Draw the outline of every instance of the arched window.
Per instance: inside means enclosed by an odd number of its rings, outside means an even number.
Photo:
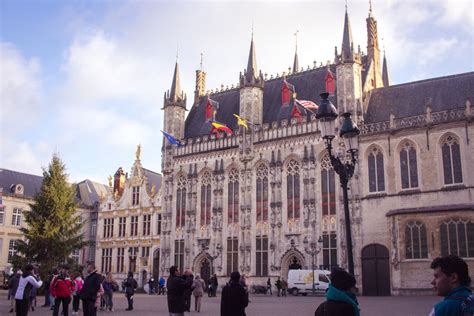
[[[178,179],[177,186],[176,207],[176,227],[184,227],[185,225],[186,200],[186,192],[187,180],[185,176],[181,175]]]
[[[400,168],[402,189],[413,188],[419,187],[418,186],[417,163],[416,150],[412,144],[406,141],[400,151]]]
[[[474,257],[474,223],[470,221],[458,219],[458,220],[451,219],[451,220],[442,223],[440,226],[441,254],[443,256],[449,255],[451,254],[466,258],[467,257]]]
[[[406,255],[406,259],[417,259],[428,258],[428,253],[427,238],[426,229],[425,225],[421,222],[417,221],[411,221],[406,224],[405,229],[405,239]]]
[[[335,174],[333,169],[328,155],[325,155],[321,161],[321,190],[322,196],[321,200],[322,206],[322,216],[333,215],[336,213],[336,205],[335,182]]]
[[[257,208],[256,210],[257,222],[262,222],[268,220],[268,169],[266,165],[261,164],[257,169],[256,174],[256,200]]]
[[[444,173],[444,183],[448,184],[463,183],[460,149],[459,141],[453,136],[449,135],[444,140],[442,144],[443,169]]]
[[[369,187],[369,191],[374,192],[385,191],[384,174],[384,169],[383,154],[379,148],[374,147],[368,156],[368,165]]]
[[[228,224],[235,223],[239,223],[239,174],[237,169],[232,169],[229,174],[228,191]]]
[[[300,215],[300,191],[299,168],[300,170],[299,163],[295,160],[290,160],[287,167],[287,195],[288,211],[287,215],[289,220],[292,219],[299,219]]]
[[[203,176],[202,175],[201,186],[201,226],[205,226],[210,224],[211,212],[211,176],[210,172],[205,172]]]

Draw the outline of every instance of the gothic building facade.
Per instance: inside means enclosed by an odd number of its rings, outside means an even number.
[[[160,252],[160,269],[164,275],[172,264],[183,270],[190,269],[206,278],[213,272],[224,279],[235,269],[250,277],[250,282],[263,284],[268,277],[287,277],[289,268],[301,267],[311,269],[313,260],[317,268],[348,267],[342,196],[338,176],[333,169],[314,113],[301,111],[293,102],[294,97],[320,103],[320,92],[328,92],[339,113],[350,112],[360,128],[358,160],[349,193],[355,272],[359,286],[364,294],[377,295],[402,294],[430,289],[430,261],[437,256],[452,253],[463,256],[474,270],[473,162],[474,149],[471,143],[474,136],[471,105],[474,89],[474,72],[390,86],[386,58],[381,62],[376,20],[370,11],[367,21],[367,54],[354,48],[349,18],[346,10],[340,54],[336,47],[334,62],[319,67],[300,69],[296,53],[292,72],[269,78],[258,71],[255,44],[252,37],[247,67],[241,75],[238,87],[205,92],[205,71],[197,70],[194,100],[185,119],[187,100],[180,87],[179,67],[176,63],[171,89],[164,97],[164,130],[182,141],[180,147],[163,140],[162,161],[163,184],[162,195],[163,216]],[[214,120],[234,130],[232,134],[223,133],[213,127]],[[248,128],[238,125],[234,113],[248,121]],[[336,152],[344,153],[343,142],[335,141]]]

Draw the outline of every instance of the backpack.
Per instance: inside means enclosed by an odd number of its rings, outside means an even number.
[[[462,296],[456,297],[451,297],[448,299],[452,299],[457,300],[462,302],[461,305],[461,306],[463,313],[464,316],[470,316],[474,315],[474,294],[472,294],[467,297],[460,297]]]

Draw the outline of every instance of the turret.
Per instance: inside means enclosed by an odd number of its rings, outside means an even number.
[[[383,61],[382,74],[382,79],[384,87],[388,87],[389,85],[389,80],[388,67],[385,54],[385,50],[384,53]]]
[[[369,76],[371,81],[372,88],[377,88],[383,85],[381,74],[380,59],[380,51],[378,41],[377,21],[374,18],[372,14],[372,6],[370,1],[369,3],[369,14],[366,20],[367,28],[367,68],[372,72]]]
[[[206,74],[203,70],[203,57],[202,59],[203,54],[201,52],[201,58],[200,69],[196,71],[196,79],[194,95],[194,101],[193,106],[197,106],[199,103],[199,99],[206,94],[205,91],[205,86]]]
[[[186,96],[181,89],[179,69],[178,61],[176,61],[171,89],[165,93],[164,98],[164,131],[172,135],[176,138],[180,139],[184,137],[184,119],[186,108]]]

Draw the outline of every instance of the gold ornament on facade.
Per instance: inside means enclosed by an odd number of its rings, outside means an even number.
[[[156,193],[156,187],[154,183],[151,188],[151,197],[154,197]]]
[[[112,187],[112,177],[113,176],[109,175],[108,180],[108,184],[111,189]]]
[[[136,156],[136,160],[140,160],[141,150],[141,144],[139,144],[137,145]]]

